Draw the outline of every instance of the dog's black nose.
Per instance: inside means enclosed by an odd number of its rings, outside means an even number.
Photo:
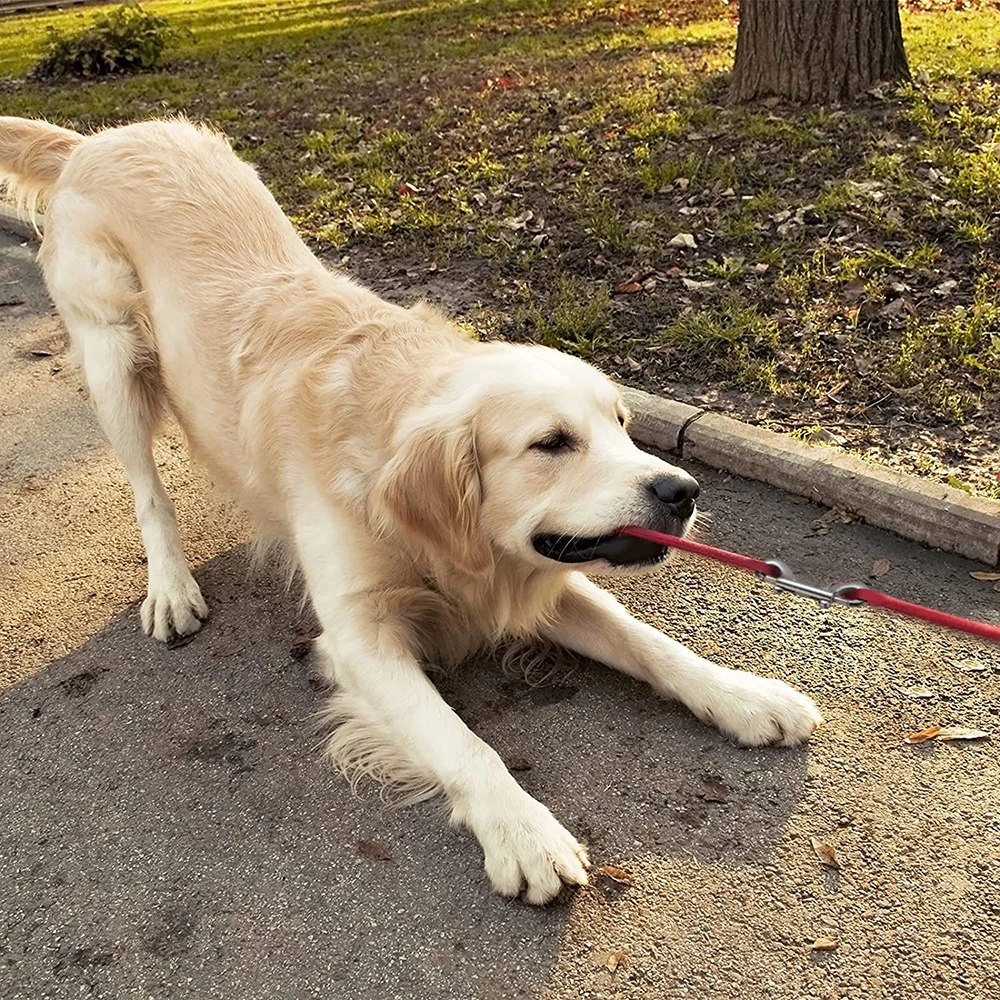
[[[694,503],[700,492],[700,487],[695,479],[683,472],[666,476],[661,476],[649,482],[648,489],[656,498],[659,502],[672,508],[676,515],[682,517],[688,517],[694,512]]]

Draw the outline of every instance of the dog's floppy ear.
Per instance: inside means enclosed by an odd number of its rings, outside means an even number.
[[[494,564],[492,547],[479,531],[479,516],[482,499],[482,487],[473,426],[467,421],[457,422],[454,413],[439,411],[422,414],[418,421],[405,430],[396,451],[378,477],[372,495],[372,512],[377,528],[390,527],[405,534],[432,556],[470,575],[485,576],[492,571]]]

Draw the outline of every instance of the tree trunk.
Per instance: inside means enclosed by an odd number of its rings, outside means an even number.
[[[729,97],[734,103],[773,96],[809,103],[849,102],[862,97],[878,83],[908,80],[910,75],[903,43],[897,0],[741,0],[736,56]]]

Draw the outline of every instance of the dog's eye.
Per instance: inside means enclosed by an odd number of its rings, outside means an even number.
[[[570,447],[571,443],[569,436],[564,431],[557,431],[538,441],[533,443],[530,447],[534,450],[550,453],[557,453],[566,450]]]

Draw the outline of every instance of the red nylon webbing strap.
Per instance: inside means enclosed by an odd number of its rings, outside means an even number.
[[[678,537],[639,527],[629,526],[622,529],[621,533],[716,560],[753,573],[759,573],[769,576],[775,575],[773,567],[763,561]]]
[[[800,584],[799,596],[809,596],[817,599],[825,598],[824,603],[835,600],[841,603],[854,601],[866,603],[899,614],[919,619],[937,625],[963,631],[1000,643],[1000,627],[950,614],[899,599],[875,590],[858,586],[841,586],[828,593]],[[774,580],[776,587],[795,592],[794,580],[792,586],[780,588],[778,582],[785,580],[777,563],[770,563],[685,539],[639,527],[629,526],[622,529],[622,533],[709,558]]]
[[[938,625],[968,632],[993,641],[1000,642],[1000,628],[983,622],[967,619],[899,599],[868,588],[853,588],[842,591],[845,597],[858,599],[874,606],[878,606],[896,613],[920,619]]]

